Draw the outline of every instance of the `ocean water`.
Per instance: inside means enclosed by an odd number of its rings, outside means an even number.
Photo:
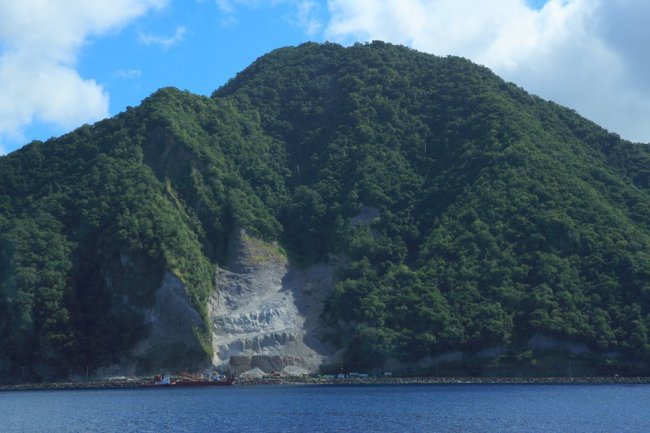
[[[117,432],[121,433],[172,432],[472,432],[650,432],[650,385],[387,385],[381,386],[279,386],[221,387],[196,389],[186,388],[56,391],[0,392],[0,433],[24,432]]]

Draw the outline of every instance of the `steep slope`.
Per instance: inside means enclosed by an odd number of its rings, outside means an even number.
[[[564,362],[586,372],[642,372],[649,353],[650,301],[650,156],[647,145],[625,142],[569,110],[537,98],[464,59],[437,57],[378,42],[345,48],[332,44],[309,44],[277,50],[261,58],[208,98],[165,88],[120,115],[47,142],[34,142],[0,160],[0,374],[22,380],[78,374],[89,368],[109,373],[201,368],[211,363],[273,369],[294,364],[311,370],[324,361],[353,370],[390,366],[427,372],[435,365],[450,373],[521,372],[567,374]],[[274,254],[252,254],[259,247]]]
[[[587,343],[589,353],[630,356],[642,362],[647,355],[648,299],[648,146],[627,143],[562,107],[541,100],[503,81],[486,69],[459,58],[438,58],[380,43],[367,46],[306,45],[296,49],[281,49],[257,62],[213,95],[217,98],[228,98],[257,108],[266,132],[287,143],[287,159],[293,172],[288,183],[293,198],[283,215],[285,245],[303,257],[306,249],[314,260],[334,251],[347,256],[350,265],[341,273],[328,309],[330,323],[347,324],[336,343],[348,346],[347,361],[350,369],[379,365],[389,358],[408,360],[437,356],[458,349],[471,354],[490,352],[500,356],[493,364],[539,364],[538,356],[527,355],[541,337],[555,342],[559,352],[564,344]],[[367,227],[348,224],[365,208],[377,209],[379,217]]]

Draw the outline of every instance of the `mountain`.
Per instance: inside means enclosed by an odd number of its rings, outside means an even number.
[[[93,372],[100,374],[203,368],[222,364],[239,373],[255,366],[267,371],[291,367],[358,370],[383,369],[417,373],[472,374],[645,374],[650,350],[650,153],[648,145],[626,142],[566,108],[541,99],[460,57],[438,57],[379,42],[348,47],[314,43],[279,49],[260,58],[208,98],[166,87],[119,115],[46,142],[34,142],[0,159],[0,371],[1,380],[39,380]]]

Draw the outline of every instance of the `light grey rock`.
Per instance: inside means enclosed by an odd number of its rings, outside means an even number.
[[[148,329],[148,334],[136,344],[129,354],[121,358],[116,364],[97,370],[96,375],[100,377],[119,374],[128,374],[149,373],[163,370],[167,371],[191,369],[209,363],[196,331],[201,328],[203,322],[200,315],[190,301],[185,284],[175,275],[171,271],[166,271],[160,287],[156,291],[155,300],[152,306],[144,311],[144,324]]]
[[[265,372],[280,371],[288,365],[296,365],[308,371],[315,371],[332,353],[321,341],[319,316],[331,288],[334,271],[333,266],[317,265],[302,270],[290,265],[286,256],[277,245],[264,242],[250,236],[243,230],[237,230],[230,239],[228,269],[218,269],[214,277],[214,291],[209,304],[209,317],[211,325],[214,355],[213,364],[239,374],[255,366]],[[241,357],[248,357],[251,361],[250,367],[241,364]]]

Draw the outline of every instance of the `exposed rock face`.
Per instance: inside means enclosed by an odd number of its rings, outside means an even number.
[[[185,284],[175,275],[169,271],[165,271],[160,287],[156,291],[154,304],[144,311],[144,325],[147,329],[146,337],[139,341],[129,353],[117,359],[115,363],[98,369],[94,372],[94,376],[105,377],[140,374],[164,371],[185,370],[191,370],[209,365],[210,361],[197,333],[203,326],[203,321],[189,299]],[[130,260],[125,254],[120,257],[123,263]]]
[[[196,329],[200,329],[202,322],[200,315],[193,306],[187,294],[186,287],[180,279],[170,272],[166,272],[161,286],[156,293],[155,303],[151,309],[146,312],[146,321],[150,328],[149,336],[138,344],[133,351],[133,356],[148,365],[144,366],[147,371],[160,365],[168,367],[175,366],[186,369],[190,366],[206,364],[205,353],[198,338]]]
[[[239,229],[233,236],[230,243],[228,270],[220,268],[215,275],[214,282],[215,290],[210,302],[210,316],[214,354],[213,363],[217,366],[222,366],[234,373],[239,374],[252,368],[258,368],[267,373],[281,370],[287,366],[298,366],[310,371],[315,370],[331,353],[319,340],[318,319],[323,307],[323,302],[332,285],[333,267],[321,265],[299,270],[290,265],[286,257],[278,247],[252,238]]]

